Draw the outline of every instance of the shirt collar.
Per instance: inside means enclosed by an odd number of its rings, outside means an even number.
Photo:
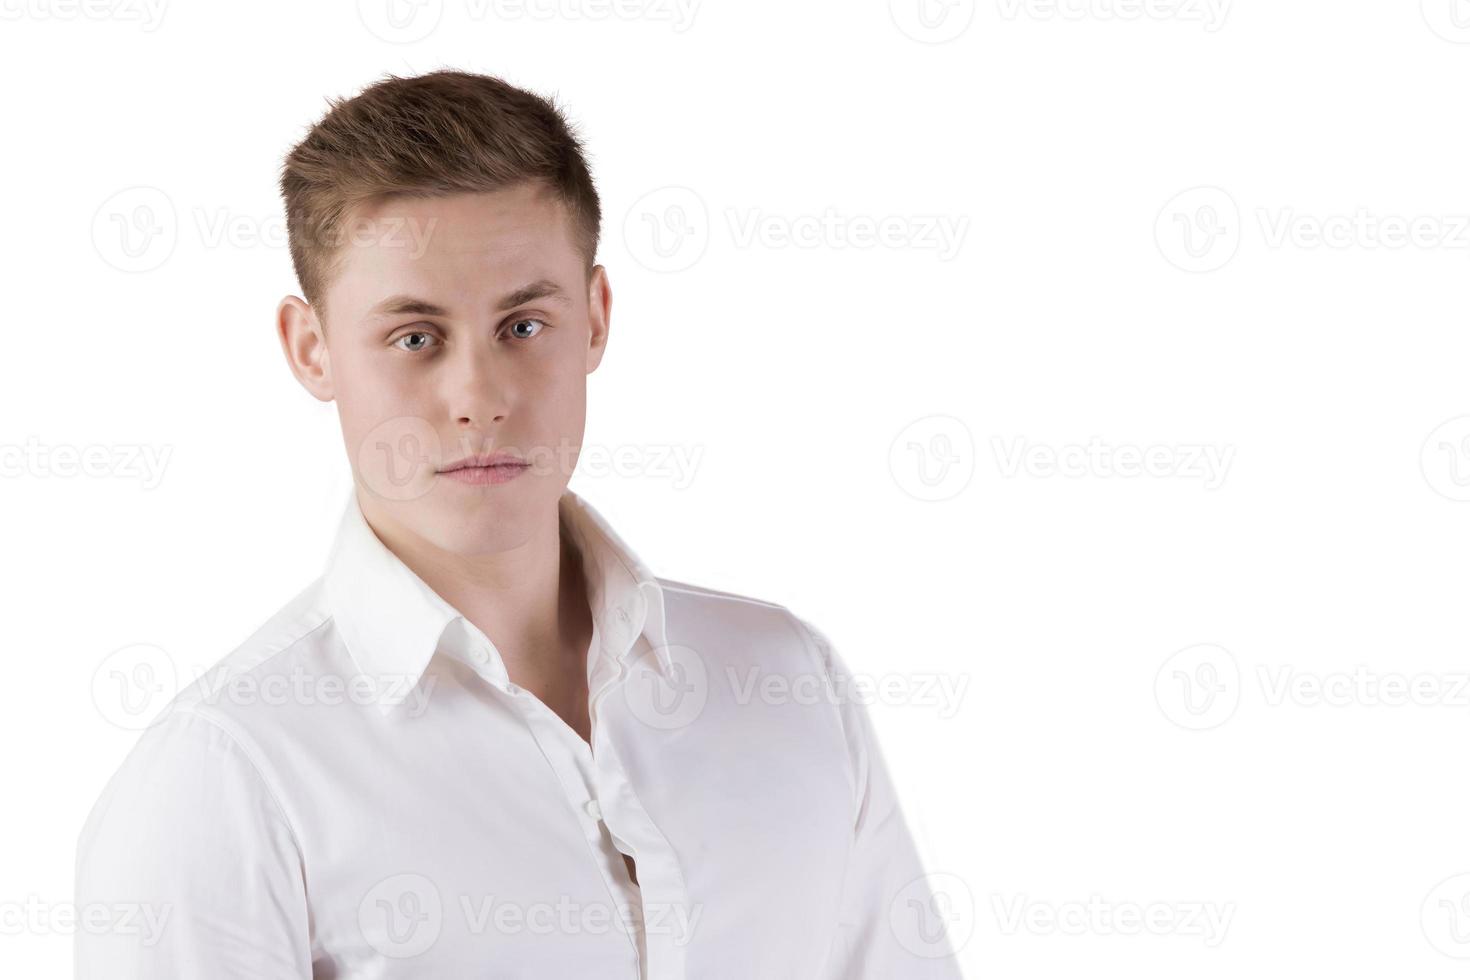
[[[473,663],[488,679],[503,686],[510,682],[500,654],[486,635],[432,589],[380,540],[362,513],[354,488],[349,495],[324,573],[326,596],[335,624],[356,667],[374,687],[374,699],[385,713],[407,698],[440,648]],[[646,641],[663,676],[671,676],[671,661],[667,648],[664,594],[656,578],[595,508],[568,488],[558,501],[560,525],[581,557],[588,588],[589,607],[603,653],[623,662]]]

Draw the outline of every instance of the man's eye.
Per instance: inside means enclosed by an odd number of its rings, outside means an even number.
[[[394,346],[414,353],[427,348],[431,341],[435,340],[432,335],[424,331],[414,331],[405,334],[394,341]],[[407,341],[407,346],[403,343]]]
[[[545,322],[534,318],[524,318],[511,323],[509,330],[510,334],[516,339],[529,339],[538,334],[546,326]],[[536,325],[527,332],[521,330],[529,325]]]

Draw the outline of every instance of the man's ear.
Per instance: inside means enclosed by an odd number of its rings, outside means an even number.
[[[595,265],[588,282],[589,340],[586,368],[588,375],[596,370],[605,352],[609,329],[612,297],[606,270],[602,265]]]
[[[288,295],[280,302],[277,312],[277,333],[290,368],[295,377],[311,395],[321,401],[331,401],[334,397],[329,358],[323,326],[312,307],[304,300],[294,295]]]

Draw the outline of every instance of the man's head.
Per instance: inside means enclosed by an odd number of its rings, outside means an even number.
[[[350,100],[338,101],[287,156],[281,179],[292,258],[305,300],[288,295],[277,309],[278,332],[292,370],[314,397],[336,403],[360,501],[374,523],[389,522],[445,550],[467,556],[517,546],[534,520],[552,514],[575,465],[585,424],[586,376],[598,366],[605,346],[611,299],[605,272],[595,261],[600,221],[599,201],[577,138],[555,107],[539,97],[487,76],[441,71],[408,79],[390,76]],[[505,452],[533,464],[507,483],[479,483],[448,476],[444,469],[462,460]]]

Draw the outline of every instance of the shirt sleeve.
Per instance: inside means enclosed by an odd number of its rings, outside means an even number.
[[[825,670],[837,703],[855,783],[855,816],[851,849],[842,888],[836,934],[823,980],[963,980],[947,931],[955,908],[966,906],[945,891],[956,887],[949,876],[927,876],[895,792],[866,705],[855,695],[849,668],[823,632],[809,622],[799,619]]]
[[[300,855],[292,829],[255,765],[236,739],[216,722],[192,710],[170,710],[143,733],[94,806],[78,839],[76,871],[77,927],[74,940],[75,980],[308,980],[311,976],[308,918]]]

